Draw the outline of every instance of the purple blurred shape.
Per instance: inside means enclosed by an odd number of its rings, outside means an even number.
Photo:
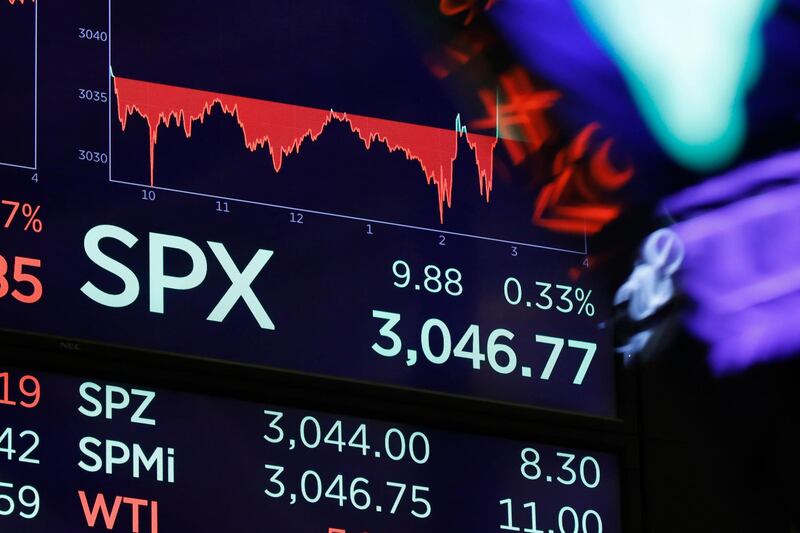
[[[695,305],[687,316],[687,327],[710,345],[709,363],[717,374],[741,370],[757,363],[787,358],[800,352],[800,151],[778,156],[740,168],[686,190],[664,201],[665,212],[681,220],[672,228],[683,241],[685,248],[684,264],[678,275],[680,284]]]

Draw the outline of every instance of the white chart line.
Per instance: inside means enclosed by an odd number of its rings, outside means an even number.
[[[38,16],[39,2],[36,0],[34,8],[34,62],[34,79],[35,83],[34,92],[34,167],[38,168],[38,80]]]
[[[421,226],[412,225],[389,221],[349,215],[333,212],[323,211],[245,199],[158,186],[152,186],[134,182],[110,179],[110,182],[150,189],[190,195],[218,200],[224,200],[265,207],[275,208],[307,214],[311,214],[349,220],[427,232],[475,239],[522,247],[542,249],[579,255],[586,255],[585,250],[575,250],[521,242],[489,237]]]
[[[36,167],[23,165],[22,165],[0,162],[0,166],[4,166],[9,167],[22,169],[29,170],[36,170]]]
[[[113,75],[111,59],[112,49],[112,23],[111,0],[108,0],[108,25],[107,29],[108,37],[108,67],[107,71],[108,79],[108,145],[107,149],[108,157],[108,177],[110,181],[112,178],[112,160],[111,156],[112,140],[112,100],[113,96],[112,89]]]
[[[28,170],[36,170],[38,166],[38,6],[39,2],[34,2],[34,97],[34,137],[33,141],[34,153],[34,157],[33,166],[27,165],[16,164],[5,162],[0,162],[0,166],[16,168]]]
[[[588,238],[586,220],[584,219],[583,229],[584,247],[584,255],[588,255]]]
[[[135,182],[113,179],[112,174],[112,93],[113,73],[111,63],[112,24],[111,7],[111,0],[108,1],[108,69],[109,83],[108,116],[108,154],[109,182],[138,187],[213,199],[230,201],[245,204],[286,210],[300,213],[317,215],[374,224],[401,228],[438,234],[468,238],[522,247],[540,249],[578,255],[588,255],[588,247],[586,231],[584,226],[584,250],[576,250],[514,241],[427,227],[337,213],[283,205],[238,198],[158,186],[153,186]]]

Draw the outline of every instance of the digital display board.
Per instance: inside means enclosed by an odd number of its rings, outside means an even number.
[[[5,51],[0,95],[0,165],[0,328],[154,350],[608,417],[617,416],[615,367],[609,327],[609,296],[600,272],[588,268],[586,235],[562,234],[531,223],[540,184],[511,163],[498,114],[461,104],[425,65],[414,33],[419,30],[401,2],[354,1],[323,6],[313,1],[225,3],[205,1],[142,2],[132,0],[53,2],[0,0],[0,45]]]
[[[0,369],[0,530],[26,532],[132,531],[138,533],[181,531],[289,531],[301,533],[426,532],[430,531],[561,533],[621,532],[620,462],[616,455],[541,443],[462,434],[386,422],[98,380],[5,367]]]

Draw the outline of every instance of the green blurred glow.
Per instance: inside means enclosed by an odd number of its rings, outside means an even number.
[[[576,9],[585,24],[616,61],[648,126],[666,151],[682,164],[699,171],[713,170],[734,158],[744,142],[747,126],[745,100],[747,92],[757,79],[761,69],[763,51],[760,32],[763,23],[775,7],[776,0],[573,0]]]

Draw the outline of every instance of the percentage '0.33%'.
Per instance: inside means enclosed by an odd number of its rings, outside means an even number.
[[[592,290],[586,291],[582,288],[565,285],[536,281],[534,291],[536,295],[533,299],[529,299],[527,290],[517,278],[510,277],[505,280],[503,289],[505,298],[508,303],[515,306],[522,305],[529,308],[533,306],[541,310],[549,310],[553,309],[564,314],[573,313],[590,317],[595,315],[595,307],[590,301]],[[551,291],[554,286],[555,290]]]

